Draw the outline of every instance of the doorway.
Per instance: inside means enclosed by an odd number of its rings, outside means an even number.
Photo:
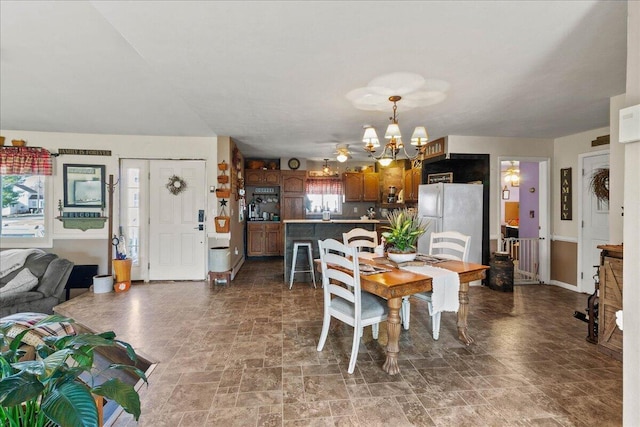
[[[205,162],[198,160],[163,160],[121,159],[120,200],[121,220],[119,234],[125,237],[128,255],[132,260],[132,280],[204,280],[206,273],[206,224],[204,220],[206,197]]]
[[[549,239],[550,221],[550,177],[549,158],[512,157],[498,157],[498,206],[497,210],[498,220],[498,250],[509,252],[514,261],[514,274],[515,284],[550,283],[550,243]]]
[[[578,288],[580,292],[591,294],[595,291],[595,282],[593,277],[600,262],[600,251],[596,246],[609,243],[609,206],[608,201],[598,200],[590,189],[591,177],[601,169],[609,169],[609,151],[600,151],[585,154],[579,156],[582,172],[579,176],[580,180],[579,204],[581,208],[579,212],[579,224],[581,225],[578,240]]]

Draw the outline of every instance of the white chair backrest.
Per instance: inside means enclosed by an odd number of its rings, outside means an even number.
[[[348,232],[343,234],[343,244],[350,247],[356,247],[360,251],[364,248],[371,248],[375,249],[378,245],[378,235],[376,231],[372,231],[366,230],[362,228],[354,228]]]
[[[451,259],[467,262],[470,248],[470,236],[465,235],[454,231],[445,231],[447,232],[431,233],[430,240],[429,254]]]
[[[326,304],[330,303],[331,295],[335,295],[345,300],[354,304],[354,313],[359,316],[361,304],[359,263],[358,258],[357,248],[344,245],[336,240],[332,239],[318,240],[320,254],[324,299]],[[336,266],[347,271],[338,270]]]

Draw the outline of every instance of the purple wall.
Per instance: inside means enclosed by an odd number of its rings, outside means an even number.
[[[520,176],[519,199],[520,203],[519,210],[520,214],[519,227],[519,237],[524,238],[539,237],[539,168],[538,163],[520,162],[519,166],[520,172]],[[531,212],[533,212],[533,218],[531,218]],[[532,187],[535,191],[531,192]]]

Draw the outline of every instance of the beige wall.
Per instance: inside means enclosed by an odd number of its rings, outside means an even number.
[[[563,238],[577,239],[579,231],[578,227],[579,215],[578,195],[580,191],[580,173],[581,167],[578,156],[585,153],[605,150],[609,151],[609,145],[592,147],[590,142],[600,136],[609,134],[609,127],[604,127],[555,139],[554,144],[551,185],[551,232],[554,237]],[[572,191],[573,213],[572,220],[561,220],[560,211],[560,169],[572,167]]]
[[[624,145],[624,180],[626,184],[624,190],[624,222],[623,226],[624,256],[623,278],[624,286],[623,300],[624,314],[623,371],[623,425],[628,426],[640,426],[640,413],[636,403],[640,401],[640,372],[637,368],[640,364],[640,299],[640,253],[640,201],[638,185],[640,181],[640,141]],[[626,97],[624,107],[640,104],[640,2],[631,0],[628,4],[627,73]]]
[[[550,277],[553,282],[557,282],[575,287],[577,287],[577,243],[554,240],[551,243],[551,272]]]
[[[1,130],[2,135],[6,136],[7,140],[16,139],[26,139],[28,146],[45,148],[56,154],[60,148],[111,150],[112,156],[94,156],[62,155],[54,159],[54,173],[51,179],[53,195],[47,208],[52,217],[57,216],[57,204],[63,197],[62,165],[72,163],[105,165],[107,180],[109,175],[114,175],[114,182],[119,179],[119,159],[124,158],[157,159],[204,159],[207,164],[208,185],[216,185],[215,170],[217,159],[217,137],[187,137],[108,135],[18,131],[13,130]],[[85,231],[63,228],[62,222],[54,220],[51,225],[53,241],[53,246],[50,250],[79,264],[99,264],[101,273],[106,273],[108,241],[107,226],[102,229]],[[210,237],[215,237],[213,219],[216,213],[217,205],[215,198],[210,197],[208,201],[207,224]],[[114,194],[114,230],[118,230],[118,190]]]

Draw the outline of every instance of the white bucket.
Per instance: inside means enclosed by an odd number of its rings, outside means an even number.
[[[113,279],[112,275],[97,275],[93,277],[93,292],[97,294],[98,293],[107,293],[113,291]]]
[[[229,247],[212,247],[209,251],[209,264],[208,262],[209,271],[214,272],[224,272],[230,270],[230,251]]]

